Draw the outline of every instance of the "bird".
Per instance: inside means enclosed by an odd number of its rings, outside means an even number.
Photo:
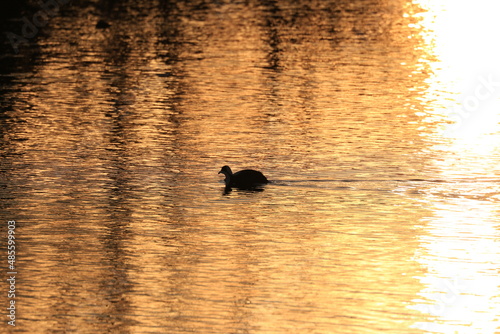
[[[231,168],[226,165],[221,168],[218,174],[225,174],[225,180],[226,188],[230,188],[233,187],[241,189],[251,189],[261,185],[269,183],[268,179],[264,176],[261,172],[249,169],[244,170],[237,172],[233,174]]]
[[[110,27],[111,25],[107,22],[103,20],[99,20],[96,25],[96,28],[99,29],[106,29]]]

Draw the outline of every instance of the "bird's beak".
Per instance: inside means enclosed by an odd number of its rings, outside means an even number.
[[[221,174],[222,172],[223,171],[219,171],[218,174]]]

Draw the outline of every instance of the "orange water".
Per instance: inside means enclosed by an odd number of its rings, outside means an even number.
[[[488,1],[468,8],[458,2],[437,4],[426,1],[251,1],[121,3],[105,8],[95,3],[64,5],[16,55],[7,42],[2,64],[0,135],[2,231],[7,231],[7,220],[17,220],[17,327],[18,332],[139,333],[392,333],[495,333],[500,309],[498,278],[500,135],[497,118],[500,91],[496,49],[479,38],[492,41],[495,21]],[[225,191],[219,168],[227,164],[234,170],[257,168],[273,181],[261,192]],[[16,17],[8,27],[19,34],[23,23]],[[98,30],[95,24],[103,17],[111,27]],[[459,29],[463,15],[469,15],[467,29]],[[1,293],[1,309],[10,301]],[[37,8],[24,11],[29,20]],[[7,273],[6,261],[2,260],[1,271]]]

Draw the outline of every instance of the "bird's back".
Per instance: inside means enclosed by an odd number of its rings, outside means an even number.
[[[250,170],[246,169],[248,170],[243,170],[236,173],[231,176],[231,184],[236,187],[241,186],[247,187],[254,186],[260,184],[266,184],[270,182],[268,180],[260,171]]]

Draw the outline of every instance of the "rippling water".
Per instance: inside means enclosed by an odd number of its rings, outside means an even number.
[[[495,333],[500,315],[498,272],[500,207],[499,51],[492,41],[498,28],[494,1],[480,1],[472,7],[459,2],[399,1],[160,1],[74,1],[54,6],[45,17],[39,3],[21,2],[1,16],[4,35],[0,64],[0,179],[2,248],[7,242],[7,221],[16,220],[16,328],[7,325],[8,285],[3,283],[0,299],[4,329],[18,332],[157,333]],[[234,169],[257,168],[273,181],[261,191],[225,190],[219,168],[227,164]],[[7,256],[3,252],[2,277],[8,277]]]

